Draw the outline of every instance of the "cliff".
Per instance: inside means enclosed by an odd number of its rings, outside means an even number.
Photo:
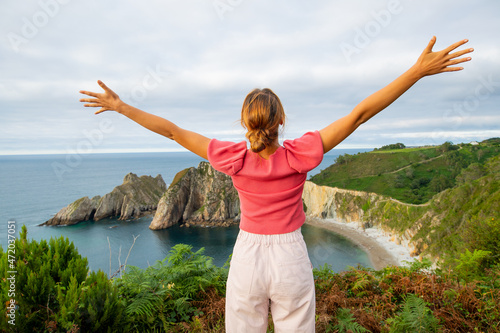
[[[154,178],[150,176],[143,176],[139,177],[133,173],[129,173],[124,178],[123,184],[116,187],[109,193],[102,197],[96,196],[92,198],[84,197],[79,199],[60,210],[54,217],[41,225],[71,225],[79,222],[91,220],[97,221],[105,218],[116,217],[123,220],[126,219],[139,217],[148,214],[152,214],[156,209],[158,201],[166,189],[166,185],[160,174]]]
[[[365,213],[368,208],[377,201],[385,199],[383,196],[373,193],[341,189],[327,186],[320,186],[306,180],[302,197],[305,211],[307,216],[312,217],[326,219],[335,219],[340,222],[361,222],[365,217]]]
[[[303,198],[304,209],[308,218],[332,219],[338,222],[357,222],[362,229],[375,226],[392,238],[395,243],[404,245],[410,249],[413,256],[419,255],[427,246],[420,240],[414,238],[420,229],[422,220],[435,218],[434,214],[428,211],[426,205],[405,204],[391,198],[373,193],[341,189],[333,187],[317,185],[307,180],[304,187]],[[409,220],[413,222],[411,224],[403,223]]]
[[[230,177],[213,169],[208,162],[201,162],[197,168],[192,167],[179,172],[175,177],[168,189],[160,200],[154,217],[149,227],[150,229],[155,230],[164,229],[178,223],[222,222],[237,219],[239,214],[239,200],[237,192],[233,185]]]

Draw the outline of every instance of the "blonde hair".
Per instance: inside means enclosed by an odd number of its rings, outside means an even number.
[[[247,130],[246,137],[250,142],[251,150],[257,153],[263,150],[272,144],[278,136],[279,125],[285,123],[285,115],[283,107],[279,98],[271,89],[266,88],[262,89],[255,89],[248,94],[244,101],[241,114],[241,124]]]

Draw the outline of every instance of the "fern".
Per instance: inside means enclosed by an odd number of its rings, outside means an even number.
[[[394,318],[389,319],[387,323],[391,324],[390,333],[404,333],[408,332],[423,333],[427,333],[438,332],[440,328],[439,321],[434,316],[432,311],[427,306],[425,301],[419,297],[413,294],[408,294],[405,301],[402,311]]]
[[[199,298],[199,293],[209,287],[214,287],[219,291],[224,290],[225,282],[227,275],[227,270],[216,267],[212,263],[212,259],[203,255],[203,248],[193,253],[191,245],[179,244],[174,246],[166,258],[143,270],[136,267],[130,267],[122,278],[115,281],[127,303],[126,313],[129,317],[129,320],[137,331],[152,331],[166,327],[179,322],[189,322],[192,316],[199,315],[199,310],[191,303]]]
[[[349,309],[341,308],[337,312],[337,318],[338,324],[334,328],[342,333],[344,332],[361,333],[369,332],[368,330],[355,321],[355,319],[353,315]]]
[[[362,297],[366,294],[366,290],[374,280],[373,276],[366,272],[361,270],[355,270],[354,273],[356,277],[356,280],[352,288],[352,291],[357,292],[355,297]]]
[[[476,250],[476,249],[472,252],[467,249],[464,253],[460,254],[460,259],[455,259],[456,265],[455,271],[457,279],[467,282],[477,279],[481,278],[483,274],[481,264],[485,258],[489,256],[491,253],[490,251]]]
[[[416,272],[414,273],[420,272],[424,272],[430,270],[432,266],[432,262],[431,260],[427,258],[423,258],[421,261],[417,260],[412,261],[414,262],[406,261],[402,261],[409,266],[408,267],[408,268],[410,272]]]
[[[155,310],[158,304],[161,304],[161,300],[158,296],[151,293],[142,293],[137,295],[127,307],[125,311],[127,315],[132,315],[136,314],[140,316],[153,316],[156,312]]]

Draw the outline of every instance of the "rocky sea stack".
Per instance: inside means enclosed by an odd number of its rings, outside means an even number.
[[[219,223],[226,223],[232,220],[238,220],[240,211],[239,206],[239,198],[236,190],[233,186],[231,178],[223,173],[217,171],[207,162],[201,162],[197,168],[192,167],[179,172],[175,177],[168,189],[159,201],[155,216],[149,227],[152,230],[164,229],[178,223],[189,223],[203,224],[207,222],[218,224]]]
[[[60,210],[54,217],[41,225],[71,225],[79,222],[91,220],[97,221],[106,218],[117,217],[122,220],[139,217],[148,214],[154,214],[159,200],[166,190],[166,185],[160,174],[155,177],[145,176],[139,177],[132,173],[128,173],[124,178],[123,184],[116,187],[112,191],[102,197],[96,196],[91,199],[87,196],[79,199]]]

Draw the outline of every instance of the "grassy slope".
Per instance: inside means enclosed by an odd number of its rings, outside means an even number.
[[[441,216],[440,223],[435,225],[430,224],[420,230],[421,237],[428,234],[430,248],[430,252],[435,255],[448,252],[463,252],[467,246],[470,250],[479,249],[491,252],[497,258],[493,261],[499,261],[500,247],[500,155],[490,159],[486,165],[486,175],[477,179],[460,184],[453,188],[445,191],[436,196],[431,202],[431,209]]]
[[[443,151],[443,146],[424,148],[410,148],[386,151],[376,151],[354,155],[342,156],[343,163],[336,163],[311,178],[315,184],[371,192],[389,196],[407,203],[420,204],[428,201],[436,194],[445,189],[455,186],[457,177],[465,168],[474,163],[484,164],[489,158],[500,154],[500,146],[498,142],[490,140],[475,146],[466,143],[456,150]]]

